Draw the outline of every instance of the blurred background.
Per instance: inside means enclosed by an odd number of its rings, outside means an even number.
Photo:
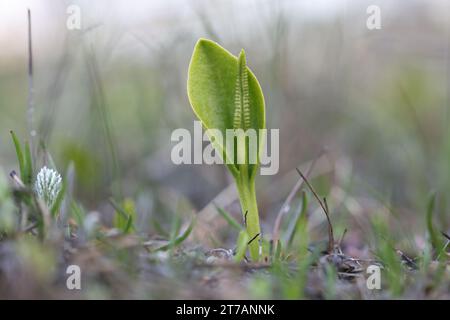
[[[259,80],[265,96],[268,128],[280,128],[280,170],[277,175],[258,178],[258,190],[265,231],[269,232],[278,209],[297,179],[294,168],[314,159],[325,148],[329,166],[314,182],[322,194],[330,194],[336,211],[372,214],[372,202],[388,203],[405,230],[417,220],[423,221],[425,200],[433,189],[438,192],[438,218],[443,229],[449,225],[448,213],[450,182],[450,141],[449,82],[450,2],[443,0],[401,1],[289,0],[279,1],[179,0],[50,1],[0,0],[0,165],[5,173],[18,168],[9,132],[13,130],[23,139],[27,139],[27,8],[31,9],[33,35],[35,126],[39,143],[46,146],[60,172],[64,174],[70,162],[74,163],[76,174],[76,196],[86,208],[107,214],[113,210],[106,202],[111,195],[135,198],[144,231],[152,230],[150,219],[156,214],[169,218],[171,213],[184,208],[196,211],[204,207],[231,182],[224,166],[190,165],[174,166],[170,159],[172,130],[183,127],[192,130],[194,117],[186,95],[187,69],[194,45],[200,37],[213,39],[236,55],[242,47],[246,50],[249,65]],[[366,26],[368,5],[378,5],[381,11],[381,30],[369,30]],[[79,5],[81,16],[81,30],[67,30],[68,5]],[[338,208],[337,201],[350,194],[356,200]]]

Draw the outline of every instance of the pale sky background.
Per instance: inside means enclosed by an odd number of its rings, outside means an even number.
[[[194,10],[206,6],[218,11],[234,8],[233,15],[241,15],[250,20],[257,18],[257,14],[253,14],[255,5],[262,10],[266,7],[276,6],[285,7],[287,14],[298,14],[301,19],[331,19],[336,16],[348,12],[351,1],[347,0],[293,0],[281,1],[275,4],[273,0],[242,0],[238,1],[218,0],[207,1],[191,0],[154,0],[150,1],[136,0],[56,1],[40,0],[0,0],[0,49],[0,56],[24,55],[26,51],[26,11],[29,7],[32,12],[34,44],[37,48],[46,48],[50,44],[60,40],[65,31],[65,25],[67,17],[66,8],[72,4],[80,5],[81,11],[83,28],[95,25],[101,25],[111,27],[119,26],[124,29],[132,30],[139,27],[150,25],[153,31],[161,36],[171,28],[165,25],[165,21],[176,21],[188,28],[199,19]],[[393,1],[377,1],[386,9],[390,7]],[[221,13],[212,19],[225,19]],[[438,4],[446,1],[437,0]],[[237,13],[235,8],[239,8]]]
[[[298,14],[300,19],[332,19],[339,15],[344,15],[350,10],[364,10],[364,8],[357,8],[364,2],[347,0],[287,0],[283,1],[265,0],[241,0],[237,1],[221,0],[202,1],[198,0],[97,0],[93,1],[83,0],[74,1],[66,0],[0,0],[0,47],[8,50],[1,50],[0,55],[11,55],[22,51],[24,42],[26,42],[26,9],[31,8],[33,19],[33,30],[36,39],[41,43],[47,41],[51,42],[55,41],[54,37],[60,36],[67,17],[66,10],[69,5],[76,4],[81,7],[83,27],[99,24],[120,26],[131,29],[135,27],[149,24],[154,27],[163,26],[165,20],[170,20],[176,17],[176,21],[181,23],[185,22],[187,27],[198,18],[195,12],[195,8],[212,7],[219,11],[234,7],[234,15],[242,15],[249,19],[256,18],[256,14],[253,14],[255,6],[262,8],[276,6],[285,7],[287,14]],[[383,14],[389,15],[389,11],[396,6],[407,15],[412,4],[426,4],[431,15],[438,19],[447,19],[449,15],[450,0],[416,0],[400,1],[384,0],[367,2],[380,6]],[[214,19],[221,19],[223,15],[218,14]],[[161,33],[166,29],[162,28]]]

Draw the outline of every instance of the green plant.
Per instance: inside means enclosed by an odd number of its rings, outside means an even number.
[[[114,199],[110,199],[110,202],[115,209],[116,210],[115,215],[113,221],[113,226],[125,234],[130,233],[135,229],[134,223],[135,223],[137,215],[135,208],[135,205],[132,199],[124,199],[122,206],[121,206],[114,201]]]
[[[10,131],[15,149],[20,171],[19,177],[14,170],[10,174],[11,178],[14,180],[17,188],[14,192],[15,200],[19,210],[20,228],[30,230],[37,229],[41,239],[45,238],[46,233],[49,229],[51,223],[56,221],[60,213],[64,198],[66,194],[66,182],[55,169],[50,169],[45,166],[41,168],[36,176],[34,174],[35,163],[33,163],[33,159],[29,142],[25,142],[22,146],[16,134],[12,131]],[[46,154],[49,163],[54,167],[50,154]]]
[[[17,157],[19,163],[20,177],[23,183],[27,186],[31,186],[32,182],[33,168],[30,145],[28,141],[24,143],[24,152],[21,146],[19,139],[13,131],[10,131],[15,148]]]
[[[263,94],[260,86],[255,76],[247,66],[244,49],[237,58],[213,41],[200,39],[195,46],[188,71],[188,96],[193,110],[204,126],[213,146],[224,160],[236,183],[242,210],[245,218],[247,234],[250,239],[260,236],[259,217],[255,189],[255,178],[259,163],[259,151],[264,143],[259,135],[260,129],[265,129],[265,107]],[[249,138],[239,139],[234,135],[233,149],[229,148],[228,142],[220,141],[210,129],[218,130],[222,136],[228,136],[226,132],[230,130],[246,134],[250,129],[257,132],[257,148],[256,162],[250,161],[251,153],[255,149],[251,149]],[[248,245],[252,260],[258,260],[260,253],[259,241],[253,241]]]

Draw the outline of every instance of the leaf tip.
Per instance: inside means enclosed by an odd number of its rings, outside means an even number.
[[[217,44],[213,41],[205,38],[199,38],[196,44],[195,43],[195,48],[197,48],[207,46],[213,44]]]

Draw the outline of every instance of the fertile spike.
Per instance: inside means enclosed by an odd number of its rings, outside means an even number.
[[[234,119],[233,123],[234,129],[240,128],[246,130],[250,127],[250,114],[249,97],[248,74],[245,54],[244,50],[241,50],[238,61],[238,72],[236,81],[235,96],[235,106]]]

